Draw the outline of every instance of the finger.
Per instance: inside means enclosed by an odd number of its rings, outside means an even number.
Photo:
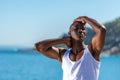
[[[78,21],[81,22],[83,20],[79,19],[75,19],[74,22]]]
[[[81,19],[75,19],[74,22],[78,22],[76,21],[80,22],[84,23],[85,22]]]

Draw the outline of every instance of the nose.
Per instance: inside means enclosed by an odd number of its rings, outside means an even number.
[[[78,33],[82,33],[82,30],[80,29],[78,29]]]

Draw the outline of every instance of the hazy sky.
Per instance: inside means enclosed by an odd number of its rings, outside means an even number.
[[[102,23],[113,20],[118,17],[120,17],[120,0],[0,0],[0,46],[16,46],[33,47],[35,42],[45,39],[58,37],[62,34],[68,31],[69,26],[72,22],[73,20],[79,16],[85,15],[93,18],[96,19]]]

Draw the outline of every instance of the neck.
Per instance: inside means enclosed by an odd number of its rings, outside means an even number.
[[[72,50],[74,54],[77,54],[81,52],[85,47],[84,41],[77,41],[73,39],[72,40]]]

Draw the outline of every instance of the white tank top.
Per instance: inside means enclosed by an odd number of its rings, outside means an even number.
[[[87,47],[86,47],[84,51],[84,53],[81,58],[77,61],[71,61],[69,57],[69,52],[70,54],[71,49],[67,49],[67,50],[64,55],[62,61],[63,76],[63,80],[98,80],[100,66],[100,62],[99,62],[93,58],[93,57]]]

